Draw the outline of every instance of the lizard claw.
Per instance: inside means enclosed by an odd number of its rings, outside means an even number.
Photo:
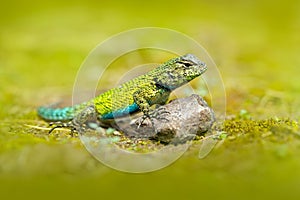
[[[138,124],[137,128],[138,130],[141,126],[145,125],[148,125],[149,123],[149,121],[153,124],[153,123],[150,117],[149,116],[145,116],[144,114],[144,116],[136,121],[137,126]],[[149,120],[147,120],[148,118]]]
[[[168,115],[170,115],[170,112],[165,109],[167,108],[161,107],[160,107],[155,110],[154,110],[147,115],[143,115],[143,117],[138,119],[135,123],[139,126],[137,126],[138,130],[144,123],[145,126],[145,124],[149,126],[149,123],[154,124],[153,119],[158,119],[156,120],[162,121],[169,122]],[[149,120],[146,120],[147,119]]]
[[[54,127],[50,129],[49,134],[51,134],[55,129],[60,128],[69,128],[71,131],[71,135],[73,135],[73,134],[76,130],[75,126],[70,122],[65,123],[63,122],[57,121],[59,122],[51,122],[50,121],[49,126],[54,126]]]
[[[150,117],[153,118],[160,120],[165,120],[167,122],[169,121],[167,117],[168,117],[169,114],[170,116],[170,112],[165,109],[167,108],[161,107],[158,108],[150,113]]]

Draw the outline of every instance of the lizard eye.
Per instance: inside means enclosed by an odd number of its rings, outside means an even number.
[[[187,63],[184,65],[188,68],[194,65],[190,63]]]
[[[188,62],[179,61],[180,65],[181,64],[186,68],[190,68],[188,67],[192,66],[192,63]]]

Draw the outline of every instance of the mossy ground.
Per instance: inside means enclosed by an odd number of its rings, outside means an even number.
[[[300,64],[299,51],[300,4],[298,0],[278,1],[187,1],[175,3],[174,1],[113,1],[74,1],[70,2],[52,1],[47,2],[10,0],[1,3],[0,12],[0,142],[0,197],[4,199],[25,198],[31,199],[78,198],[104,198],[111,197],[123,199],[130,198],[155,199],[159,198],[230,199],[300,199],[300,163],[299,98],[300,86],[298,68]],[[170,166],[156,172],[136,175],[119,172],[106,167],[91,157],[76,137],[71,137],[63,132],[48,135],[46,130],[39,129],[30,126],[46,127],[46,123],[37,117],[35,110],[38,105],[57,101],[62,95],[70,95],[78,68],[90,50],[100,42],[112,35],[128,29],[148,26],[156,26],[174,29],[187,34],[197,40],[206,48],[217,64],[225,84],[227,96],[227,120],[218,127],[226,136],[205,159],[198,159],[200,143],[196,142],[179,160]],[[118,78],[119,73],[111,73],[110,82]],[[131,66],[119,66],[124,70]]]

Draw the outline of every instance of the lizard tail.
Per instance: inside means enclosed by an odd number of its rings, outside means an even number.
[[[79,104],[73,106],[61,108],[43,107],[39,107],[37,111],[39,116],[44,119],[46,120],[53,121],[64,121],[71,120],[85,107],[83,104]]]

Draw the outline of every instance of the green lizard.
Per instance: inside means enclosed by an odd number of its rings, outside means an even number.
[[[152,105],[157,104],[164,104],[166,103],[171,92],[175,89],[185,84],[204,73],[207,68],[205,63],[201,61],[195,56],[191,54],[187,54],[183,56],[174,58],[166,62],[145,74],[135,78],[103,93],[91,100],[77,105],[62,108],[42,107],[38,107],[38,113],[41,118],[50,121],[70,121],[67,123],[62,123],[53,128],[50,132],[58,127],[70,127],[72,130],[77,129],[90,119],[95,117],[101,121],[118,117],[121,117],[134,112],[139,111],[143,111],[143,119],[151,118],[149,110]]]

